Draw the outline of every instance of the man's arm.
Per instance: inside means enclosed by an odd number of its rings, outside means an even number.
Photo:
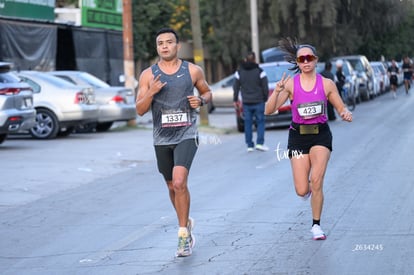
[[[196,108],[200,106],[203,102],[206,104],[210,102],[212,97],[211,91],[209,86],[205,78],[204,73],[200,66],[196,65],[192,63],[189,63],[189,71],[195,87],[198,91],[199,94],[201,98],[197,96],[189,96],[187,97],[191,107]]]
[[[263,98],[265,102],[268,100],[269,95],[269,91],[268,80],[267,76],[265,76],[261,78],[261,85],[263,94]]]
[[[153,96],[161,90],[166,84],[160,81],[160,74],[154,77],[152,73],[151,68],[147,68],[147,69],[143,71],[139,78],[138,94],[136,102],[136,108],[137,114],[141,116],[145,114],[150,108],[152,102]]]
[[[233,88],[233,101],[235,104],[238,100],[240,89],[240,84],[239,73],[236,71],[235,75],[234,73],[235,80],[234,80],[232,88]]]

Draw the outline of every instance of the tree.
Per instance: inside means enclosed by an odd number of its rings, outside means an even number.
[[[165,0],[155,2],[152,0],[133,0],[133,15],[134,37],[134,51],[136,60],[140,60],[149,61],[157,56],[155,44],[155,39],[154,35],[159,29],[170,25],[170,19],[174,11],[174,2]]]
[[[412,36],[414,28],[414,17],[412,0],[264,0],[258,0],[259,38],[261,49],[277,46],[279,39],[283,37],[297,38],[299,42],[313,44],[317,47],[319,57],[323,60],[336,55],[349,54],[365,54],[370,60],[379,59],[382,54],[389,58],[408,54],[413,55],[411,48],[414,42]],[[229,0],[200,0],[200,9],[203,41],[212,62],[222,67],[225,75],[234,72],[238,65],[240,60],[251,47],[251,37],[249,1]],[[177,30],[182,40],[191,39],[191,26],[188,0],[159,0],[155,3],[151,0],[133,0],[134,10],[134,41],[136,60],[151,61],[156,55],[156,50],[154,46],[154,34],[160,27],[169,26]],[[216,77],[221,78],[223,74]]]

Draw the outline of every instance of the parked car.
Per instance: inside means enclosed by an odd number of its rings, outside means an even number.
[[[389,90],[390,86],[390,81],[388,75],[387,70],[385,67],[383,62],[379,61],[372,61],[371,63],[370,61],[372,68],[373,66],[374,73],[377,79],[378,79],[379,85],[380,93],[383,93]]]
[[[95,103],[94,92],[92,88],[81,86],[77,86],[69,82],[44,72],[32,71],[22,71],[17,73],[21,79],[32,87],[33,93],[33,102],[37,112],[36,117],[36,125],[29,130],[32,137],[39,139],[49,139],[54,138],[58,135],[62,136],[66,136],[73,132],[74,128],[81,124],[92,123],[97,121],[98,117],[98,107]]]
[[[369,100],[375,96],[374,85],[374,73],[369,61],[366,56],[362,55],[348,55],[346,56],[339,56],[334,58],[333,60],[341,59],[349,61],[353,68],[355,70],[358,72],[359,84],[359,90],[362,100]]]
[[[285,53],[277,47],[273,47],[264,50],[261,52],[262,58],[264,63],[272,62],[276,62],[285,61],[285,57],[286,53]]]
[[[32,90],[29,85],[21,81],[15,73],[11,71],[12,64],[7,62],[0,62],[0,144],[3,143],[6,138],[9,134],[30,129],[35,125],[36,111],[33,106],[33,95]]]
[[[232,87],[235,79],[234,74],[233,74],[226,77],[221,80],[210,85],[210,87],[212,94],[212,99],[211,104],[213,109],[218,108],[223,108],[234,107],[233,102],[233,89]]]
[[[263,63],[259,65],[266,73],[268,78],[269,86],[269,97],[274,90],[276,85],[276,84],[282,77],[284,73],[287,75],[293,76],[294,72],[288,69],[292,67],[292,64],[285,61],[280,62],[275,62]],[[282,127],[290,125],[292,117],[290,101],[289,103],[289,99],[284,105],[279,108],[276,112],[270,115],[265,115],[266,125],[267,128],[276,127]],[[236,110],[237,128],[239,132],[244,132],[244,120],[242,107]],[[239,105],[242,106],[242,104]]]
[[[77,85],[88,85],[94,88],[96,104],[99,106],[99,114],[97,124],[91,126],[90,128],[94,128],[99,132],[106,131],[110,129],[114,122],[119,121],[128,121],[136,119],[136,113],[134,93],[131,89],[119,86],[110,86],[105,82],[89,73],[80,71],[54,71],[49,73]]]

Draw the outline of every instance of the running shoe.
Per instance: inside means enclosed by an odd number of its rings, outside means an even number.
[[[301,197],[303,201],[307,201],[310,197],[312,193],[311,189],[309,189],[308,193]]]
[[[325,234],[322,230],[320,226],[316,224],[315,223],[312,227],[311,231],[313,235],[313,239],[316,240],[324,240],[326,239],[326,235]]]
[[[268,151],[269,149],[266,145],[260,144],[258,144],[255,146],[256,150],[263,151]]]
[[[178,238],[178,245],[176,253],[176,257],[186,257],[191,255],[192,254],[192,250],[191,243],[192,243],[191,239],[191,235],[188,233],[185,235],[180,235]]]
[[[195,222],[193,218],[189,217],[188,220],[187,225],[187,229],[189,233],[190,239],[191,239],[190,241],[190,245],[192,249],[195,245],[195,238],[193,234],[193,229],[195,225]]]
[[[252,147],[248,147],[247,150],[247,152],[253,152],[254,150],[254,148]]]

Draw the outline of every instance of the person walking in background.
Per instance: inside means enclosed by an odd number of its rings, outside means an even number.
[[[180,48],[179,37],[173,29],[163,28],[156,33],[156,47],[159,57],[159,61],[142,72],[139,78],[139,82],[136,108],[138,115],[142,116],[151,109],[153,120],[153,131],[154,145],[158,168],[165,180],[169,191],[170,200],[176,212],[179,223],[177,257],[183,257],[191,255],[195,241],[192,231],[194,220],[189,217],[190,207],[190,195],[187,182],[190,168],[197,149],[198,140],[197,121],[197,108],[209,102],[211,98],[210,88],[205,79],[203,70],[198,66],[178,58],[177,53]],[[194,86],[198,91],[201,96],[194,96]]]
[[[328,61],[325,64],[324,70],[321,73],[322,76],[326,78],[330,79],[333,81],[335,81],[335,77],[332,72],[332,63]],[[336,117],[334,109],[332,104],[328,101],[327,106],[327,111],[328,119],[329,121],[333,121],[336,120]]]
[[[254,149],[262,151],[268,151],[269,148],[264,144],[265,134],[265,124],[264,107],[268,97],[268,79],[266,74],[259,66],[256,62],[255,53],[253,52],[249,52],[240,67],[240,69],[235,72],[235,80],[233,86],[234,95],[233,99],[235,108],[240,108],[239,104],[239,93],[241,92],[243,112],[244,116],[244,125],[245,141],[247,145],[247,151],[251,153]],[[255,147],[253,140],[253,120],[256,124],[257,138]]]
[[[335,81],[337,88],[337,89],[341,96],[342,98],[342,93],[344,85],[345,85],[346,77],[343,73],[343,61],[342,59],[338,59],[335,63],[336,67]]]
[[[388,75],[390,79],[390,85],[391,91],[393,98],[396,98],[396,95],[398,83],[398,79],[399,69],[396,63],[395,59],[392,59],[390,68],[389,66],[388,69]]]
[[[312,219],[313,217],[311,231],[314,240],[325,240],[326,236],[320,225],[322,211],[324,199],[323,188],[325,174],[332,149],[332,135],[327,120],[326,109],[328,99],[342,119],[348,122],[352,122],[352,113],[348,111],[343,102],[333,81],[322,76],[315,71],[318,59],[316,50],[312,45],[304,44],[298,44],[290,38],[280,40],[279,48],[286,53],[286,60],[294,65],[291,69],[299,73],[292,78],[283,76],[281,80],[277,83],[274,91],[266,103],[265,114],[271,114],[289,99],[292,103],[292,122],[289,129],[288,146],[288,151],[291,163],[295,188],[297,194],[305,199],[311,197]]]
[[[402,67],[403,72],[404,84],[406,93],[407,95],[411,86],[411,82],[413,73],[413,65],[409,57],[407,55],[403,60]]]

